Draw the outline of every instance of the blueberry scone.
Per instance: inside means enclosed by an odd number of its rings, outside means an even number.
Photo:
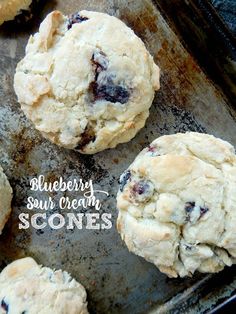
[[[84,11],[70,16],[65,16],[57,10],[47,16],[39,28],[39,32],[30,38],[26,48],[26,55],[17,67],[14,82],[15,90],[22,109],[42,135],[56,144],[65,148],[74,149],[86,154],[92,154],[108,148],[114,148],[117,144],[129,141],[145,125],[154,96],[154,92],[159,89],[159,69],[143,43],[124,23],[117,18],[106,14],[88,11]]]
[[[170,277],[178,277],[191,276],[195,271],[212,273],[222,270],[225,265],[230,266],[236,262],[236,158],[234,148],[228,143],[210,135],[191,132],[187,133],[163,136],[157,139],[139,154],[129,168],[120,178],[120,190],[117,197],[119,213],[117,227],[129,250],[155,264],[159,269]]]
[[[5,174],[4,175],[3,170],[0,165],[0,235],[8,219],[11,212],[12,191],[12,189]]]
[[[4,22],[6,21],[13,20],[15,17],[16,16],[21,13],[22,10],[28,10],[32,0],[0,0],[0,25]]]
[[[71,277],[67,272],[59,270],[54,271],[49,268],[40,266],[31,258],[27,257],[16,261],[7,266],[0,275],[0,314],[49,314],[87,314],[86,292],[83,286],[73,279]]]

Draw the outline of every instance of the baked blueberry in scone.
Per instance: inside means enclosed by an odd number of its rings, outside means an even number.
[[[0,235],[10,215],[11,211],[12,191],[12,189],[6,176],[3,171],[3,170],[0,165]]]
[[[130,251],[153,263],[163,272],[171,277],[190,276],[196,271],[203,272],[217,272],[223,269],[225,265],[230,266],[236,262],[236,157],[234,149],[229,143],[210,135],[191,132],[164,136],[157,139],[141,152],[120,179],[120,188],[117,198],[117,204],[119,211],[117,224],[118,230]]]
[[[159,90],[159,69],[143,43],[130,28],[117,18],[103,13],[84,11],[69,16],[65,16],[57,10],[47,16],[40,26],[39,32],[30,38],[26,48],[26,55],[17,67],[14,82],[15,90],[22,109],[38,130],[48,139],[60,146],[71,149],[75,149],[86,154],[92,154],[128,141],[133,138],[144,125],[149,113],[149,109],[153,101],[155,90]]]
[[[67,272],[60,270],[54,271],[47,267],[43,267],[39,265],[31,258],[27,257],[15,261],[6,267],[0,274],[0,313],[3,314],[58,314],[88,314],[87,307],[86,292],[83,286],[70,276]]]

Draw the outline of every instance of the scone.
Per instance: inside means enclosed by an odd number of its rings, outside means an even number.
[[[6,21],[13,20],[17,14],[18,15],[21,11],[22,10],[28,10],[32,0],[0,0],[0,25],[4,22]]]
[[[225,265],[230,266],[236,262],[236,158],[234,148],[228,143],[211,135],[189,132],[190,133],[163,136],[157,139],[148,147],[142,151],[124,174],[120,177],[120,190],[117,197],[119,213],[117,224],[118,229],[129,250],[155,264],[159,269],[170,277],[178,277],[190,276],[196,271],[213,273],[222,270]]]
[[[16,261],[7,266],[0,274],[0,314],[40,314],[84,314],[88,313],[87,309],[86,294],[84,287],[71,277],[67,272],[59,270],[54,271],[49,268],[40,266],[31,258],[27,257]]]
[[[12,189],[5,174],[4,175],[3,170],[0,165],[0,235],[8,219],[11,212],[12,191]]]
[[[124,23],[115,17],[106,14],[88,11],[82,11],[69,17],[63,15],[58,11],[54,11],[47,16],[39,28],[39,32],[30,38],[26,48],[26,55],[17,67],[14,82],[15,91],[22,109],[42,135],[56,144],[69,149],[74,149],[86,154],[92,154],[128,141],[143,127],[149,114],[149,109],[153,100],[155,90],[159,89],[159,69],[143,43]]]

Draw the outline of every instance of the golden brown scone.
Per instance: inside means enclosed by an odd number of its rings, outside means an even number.
[[[5,174],[4,175],[3,170],[0,165],[0,235],[8,219],[11,212],[12,191],[12,189]]]
[[[86,292],[83,286],[71,277],[67,272],[59,270],[54,271],[49,268],[40,266],[31,258],[27,257],[13,262],[4,269],[0,275],[0,314],[23,314],[21,313],[33,314],[87,314]]]
[[[188,133],[163,136],[157,139],[141,152],[125,173],[120,178],[120,190],[117,197],[117,203],[119,214],[117,223],[118,229],[129,250],[155,264],[159,269],[170,277],[185,276],[191,276],[195,271],[206,272],[217,272],[223,269],[225,265],[229,266],[236,262],[236,158],[234,148],[228,143],[211,135],[189,132]]]
[[[13,20],[17,14],[18,15],[21,11],[21,10],[25,10],[29,9],[30,3],[31,5],[32,0],[0,0],[0,25],[4,22],[6,21]]]
[[[115,17],[102,13],[87,11],[83,11],[70,17],[65,16],[57,10],[47,16],[41,25],[38,33],[30,37],[26,50],[26,55],[17,67],[14,82],[15,90],[22,109],[38,130],[48,139],[60,146],[71,149],[75,149],[86,154],[92,154],[128,141],[145,125],[154,96],[154,92],[159,89],[159,69],[143,43],[124,23]]]

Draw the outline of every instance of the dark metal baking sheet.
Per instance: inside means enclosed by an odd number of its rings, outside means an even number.
[[[189,130],[210,133],[229,141],[236,147],[236,115],[224,94],[218,90],[204,73],[190,54],[186,51],[181,42],[159,12],[153,2],[146,0],[100,0],[94,1],[59,0],[46,2],[32,21],[24,26],[9,22],[0,29],[0,157],[0,163],[4,169],[14,190],[13,212],[0,240],[0,262],[1,268],[14,259],[28,255],[33,256],[38,262],[53,268],[61,268],[67,270],[84,285],[88,293],[89,309],[91,313],[196,313],[205,313],[222,300],[230,296],[236,288],[236,268],[232,267],[216,275],[198,275],[187,279],[169,279],[158,271],[153,265],[130,253],[122,242],[115,228],[117,214],[115,197],[118,187],[119,174],[124,171],[143,147],[160,135]],[[119,17],[131,27],[143,40],[162,70],[161,89],[157,94],[151,109],[151,113],[144,129],[129,143],[120,145],[115,149],[99,153],[93,156],[83,156],[78,153],[59,148],[43,139],[21,112],[12,87],[15,67],[18,61],[23,57],[25,45],[30,34],[36,31],[41,20],[51,9],[59,9],[68,14],[83,9],[102,11]],[[113,228],[105,231],[79,230],[69,231],[65,229],[56,231],[48,228],[41,231],[18,229],[18,214],[25,211],[27,197],[33,193],[29,189],[30,179],[43,173],[48,181],[52,182],[61,176],[66,180],[74,178],[92,179],[97,187],[110,193],[110,197],[103,203],[103,211],[112,213],[113,221]],[[57,199],[63,194],[59,193],[52,196]],[[40,194],[39,198],[49,196]]]

